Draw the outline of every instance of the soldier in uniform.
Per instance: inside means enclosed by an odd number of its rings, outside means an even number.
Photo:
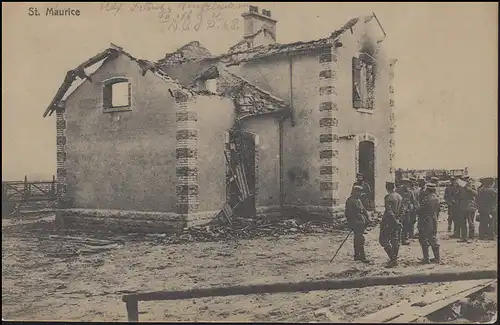
[[[397,262],[399,250],[401,228],[401,224],[399,219],[402,202],[402,197],[395,190],[395,181],[388,181],[386,184],[386,189],[388,193],[384,198],[385,210],[381,221],[379,239],[379,243],[384,249],[390,259],[389,266],[395,266]]]
[[[494,229],[497,212],[498,198],[498,194],[494,187],[494,178],[486,178],[482,180],[482,187],[478,192],[478,196],[477,203],[479,215],[478,214],[479,228],[479,239],[494,239]]]
[[[424,178],[420,178],[417,180],[418,186],[419,187],[421,192],[423,192],[425,188],[426,183]]]
[[[449,202],[450,202],[448,207],[449,211],[448,213],[450,214],[453,221],[453,233],[452,238],[460,238],[460,219],[459,221],[460,216],[459,195],[460,189],[458,185],[457,180],[461,178],[459,176],[455,176],[452,181],[451,188],[449,192]]]
[[[417,206],[421,206],[421,203],[425,197],[429,193],[426,191],[426,187],[427,181],[426,183],[425,178],[420,178],[417,180],[419,189],[419,194],[417,198],[418,202]],[[417,228],[417,232],[414,237],[418,238],[418,226]],[[417,217],[418,219],[418,215],[419,211],[417,211]]]
[[[360,198],[362,202],[364,207],[369,210],[371,210],[372,206],[371,205],[373,199],[372,194],[372,190],[369,184],[365,181],[364,177],[361,173],[357,173],[356,176],[356,180],[353,184],[353,188],[355,186],[360,186],[362,187],[361,198]]]
[[[414,198],[415,202],[415,206],[410,215],[409,234],[409,238],[415,238],[414,230],[417,219],[417,214],[419,207],[419,201],[420,187],[418,186],[417,179],[416,177],[410,177],[411,186],[410,189],[412,191]]]
[[[409,240],[408,242],[410,230],[410,221],[411,215],[415,206],[416,206],[415,201],[414,194],[410,188],[410,180],[406,178],[401,179],[401,185],[395,191],[402,196],[402,202],[400,214],[400,219],[402,223],[402,227],[403,227],[401,239],[402,241],[402,245],[410,245]]]
[[[448,225],[448,229],[447,227],[448,232],[451,232],[453,223],[452,207],[453,193],[454,189],[453,186],[453,182],[450,182],[450,184],[446,186],[444,194],[444,200],[446,203],[447,207],[448,219],[447,218]]]
[[[429,183],[426,187],[427,194],[421,203],[418,221],[419,241],[422,248],[423,256],[422,263],[439,263],[440,260],[439,245],[437,238],[438,216],[440,212],[440,204],[439,199],[436,194],[436,185],[433,183]],[[429,247],[431,247],[434,255],[434,259],[429,260]]]
[[[363,189],[361,186],[356,185],[352,188],[351,196],[347,199],[345,207],[345,215],[348,226],[353,232],[354,236],[354,260],[366,263],[369,263],[365,255],[364,246],[365,241],[364,234],[366,228],[370,221],[369,220],[368,214],[360,199]]]
[[[458,198],[459,202],[459,213],[460,215],[458,219],[460,224],[460,235],[461,239],[458,241],[461,242],[467,243],[469,239],[474,239],[475,226],[474,221],[475,223],[476,204],[477,192],[469,176],[463,176],[462,178],[466,183],[464,186],[459,188]]]

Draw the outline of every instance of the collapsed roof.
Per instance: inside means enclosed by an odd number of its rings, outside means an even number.
[[[214,64],[199,75],[194,81],[195,84],[198,80],[215,79],[219,79],[218,85],[217,94],[226,97],[232,98],[235,102],[238,115],[240,119],[250,116],[267,114],[278,113],[284,116],[288,116],[290,112],[290,107],[284,100],[257,86],[245,79],[232,73],[225,69],[220,65]]]
[[[191,41],[173,52],[165,54],[165,58],[158,61],[157,64],[164,65],[175,64],[179,64],[188,61],[204,59],[212,57],[212,55],[209,50],[205,47],[198,41]]]
[[[178,81],[172,78],[157,65],[147,60],[138,59],[127,52],[121,47],[112,44],[112,46],[92,57],[75,68],[67,72],[65,79],[42,116],[50,115],[59,107],[61,107],[65,99],[81,85],[84,81],[88,80],[92,83],[92,75],[86,72],[87,69],[96,65],[100,66],[107,60],[112,60],[120,55],[124,55],[139,65],[143,76],[149,71],[160,78],[173,84],[176,88],[172,94],[175,96],[180,95],[187,96],[199,94],[209,94],[205,91],[201,91],[192,85],[183,85]],[[212,65],[200,74],[195,80],[204,79],[211,79],[220,76],[223,78],[225,87],[217,95],[231,98],[236,101],[236,108],[240,118],[256,115],[287,111],[288,106],[283,100],[272,95],[268,92],[233,74],[225,70],[220,70],[217,65]],[[192,58],[197,56],[197,54],[204,51],[190,51]],[[190,49],[186,45],[183,50]],[[197,45],[192,41],[191,45]],[[183,51],[175,51],[179,54]],[[79,82],[76,88],[74,86]]]
[[[64,80],[51,102],[44,112],[43,117],[50,116],[57,108],[61,106],[65,98],[67,98],[76,88],[70,91],[74,84],[80,81],[80,84],[87,80],[92,81],[91,76],[85,70],[96,65],[102,65],[107,60],[114,59],[120,55],[124,55],[138,64],[144,76],[149,70],[162,79],[171,83],[177,86],[177,91],[192,95],[193,92],[189,89],[183,86],[175,80],[171,78],[161,70],[156,67],[155,64],[147,60],[137,59],[130,54],[123,50],[123,48],[112,44],[112,46],[92,57],[75,68],[67,72]]]
[[[165,70],[170,66],[176,66],[186,62],[203,61],[214,64],[223,63],[227,66],[236,65],[241,63],[279,55],[294,55],[304,53],[334,45],[338,38],[347,31],[352,29],[360,20],[360,18],[352,18],[340,28],[331,33],[328,37],[305,42],[301,41],[287,44],[280,44],[276,43],[249,48],[242,47],[244,40],[231,47],[227,53],[214,57],[207,48],[197,41],[190,42],[173,52],[166,54],[165,58],[153,63],[147,60],[141,60],[132,56],[120,47],[114,45],[106,50],[98,54],[67,73],[63,83],[45,112],[43,116],[51,115],[61,102],[68,95],[68,91],[78,77],[83,80],[91,79],[84,70],[101,61],[113,58],[122,53],[139,64],[144,73],[151,71],[165,80],[177,84],[183,92],[193,94],[197,90],[181,85],[178,81],[171,78]],[[230,80],[234,87],[228,87],[223,95],[234,96],[235,90],[249,87],[268,100],[281,109],[286,106],[284,101],[272,95],[268,92],[233,74],[224,69],[222,72],[225,79]],[[221,73],[220,66],[214,65],[202,73]],[[250,38],[267,31],[264,28],[249,36]],[[370,21],[374,16],[365,17],[364,23]],[[265,112],[264,108],[259,106],[258,110]]]

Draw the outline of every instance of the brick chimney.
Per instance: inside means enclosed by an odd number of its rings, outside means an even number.
[[[259,14],[259,8],[256,6],[249,6],[249,11],[242,14],[244,21],[244,38],[254,34],[260,30],[265,27],[268,30],[273,34],[274,39],[276,35],[276,28],[277,20],[271,19],[271,11],[264,9]]]

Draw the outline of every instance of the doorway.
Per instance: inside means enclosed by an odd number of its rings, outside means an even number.
[[[245,217],[255,216],[256,210],[256,204],[255,195],[256,191],[255,154],[255,135],[249,132],[233,129],[228,132],[229,137],[225,152],[227,168],[226,197],[228,205],[233,209],[234,213],[240,216]]]
[[[375,186],[375,147],[373,141],[359,141],[358,164],[358,172],[362,174],[365,180],[370,186],[372,191],[372,195],[371,200],[374,200]]]

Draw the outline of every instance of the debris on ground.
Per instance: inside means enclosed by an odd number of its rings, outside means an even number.
[[[117,238],[120,234],[127,241],[145,240],[165,244],[178,244],[192,242],[205,242],[248,239],[267,237],[278,237],[283,235],[328,233],[347,229],[344,217],[333,220],[316,220],[302,216],[297,217],[279,218],[272,219],[268,218],[247,218],[233,217],[229,220],[214,220],[208,224],[183,228],[181,232],[174,234],[159,233],[155,234],[145,234],[137,233],[119,234],[104,230],[96,230],[89,234],[83,229],[58,229],[53,221],[40,220],[29,224],[15,224],[8,227],[10,233],[40,233],[54,235],[88,236],[94,238]],[[373,227],[380,222],[381,214],[376,212],[371,218],[372,223],[369,227]]]
[[[167,239],[169,234],[159,234],[147,237],[143,234],[110,234],[103,231],[99,233],[74,229],[58,233],[52,220],[37,221],[35,225],[22,224],[11,219],[2,221],[2,314],[7,319],[20,319],[92,321],[126,321],[127,317],[121,298],[122,294],[164,290],[185,290],[196,288],[325,279],[330,278],[383,276],[413,274],[418,272],[489,269],[496,266],[497,241],[475,241],[468,245],[460,245],[449,239],[446,222],[440,222],[438,232],[444,264],[418,264],[421,254],[419,243],[413,240],[410,246],[402,246],[400,265],[392,269],[383,269],[388,257],[378,242],[378,228],[367,232],[365,249],[373,264],[368,265],[354,261],[352,257],[352,237],[340,251],[335,263],[328,262],[347,234],[329,230],[334,227],[295,216],[266,223],[253,220],[240,221],[232,219],[233,225],[211,225],[232,233],[252,223],[258,224],[257,229],[268,227],[295,228],[306,233],[310,224],[324,232],[312,235],[293,232],[287,236],[257,238],[252,240],[230,241],[222,239],[214,241],[174,245],[154,244],[150,238]],[[171,322],[221,321],[230,322],[252,321],[279,322],[329,322],[327,317],[315,317],[314,310],[327,307],[345,322],[350,322],[399,302],[407,297],[422,295],[437,290],[441,283],[310,292],[199,298],[194,305],[192,300],[179,300],[174,303],[151,302],[142,304],[140,319],[146,322],[161,320]],[[67,258],[46,257],[46,253],[76,253],[87,239],[107,241],[124,240],[123,246],[98,254],[71,256]],[[61,240],[66,237],[75,237],[80,239]],[[100,241],[88,246],[99,247]],[[245,225],[236,227],[238,221]]]
[[[478,322],[482,323],[491,321],[495,317],[498,307],[496,289],[495,287],[490,286],[461,300],[455,302],[427,316],[428,320],[432,322],[446,322],[455,321],[463,319],[473,322]]]
[[[62,258],[96,254],[118,248],[122,246],[123,242],[119,240],[102,240],[87,238],[82,238],[65,236],[51,235],[47,237],[38,237],[39,247],[44,253],[45,257]]]
[[[248,218],[240,218],[232,217],[231,222],[218,221],[202,226],[196,226],[185,228],[182,233],[170,236],[155,236],[155,241],[163,243],[176,244],[190,242],[202,242],[226,240],[232,240],[249,239],[272,236],[276,237],[286,235],[301,234],[324,233],[335,232],[339,230],[346,230],[346,226],[344,220],[340,218],[338,220],[322,221],[308,220],[304,218],[284,218],[280,219]],[[380,221],[380,215],[376,214],[372,219],[372,227]]]

